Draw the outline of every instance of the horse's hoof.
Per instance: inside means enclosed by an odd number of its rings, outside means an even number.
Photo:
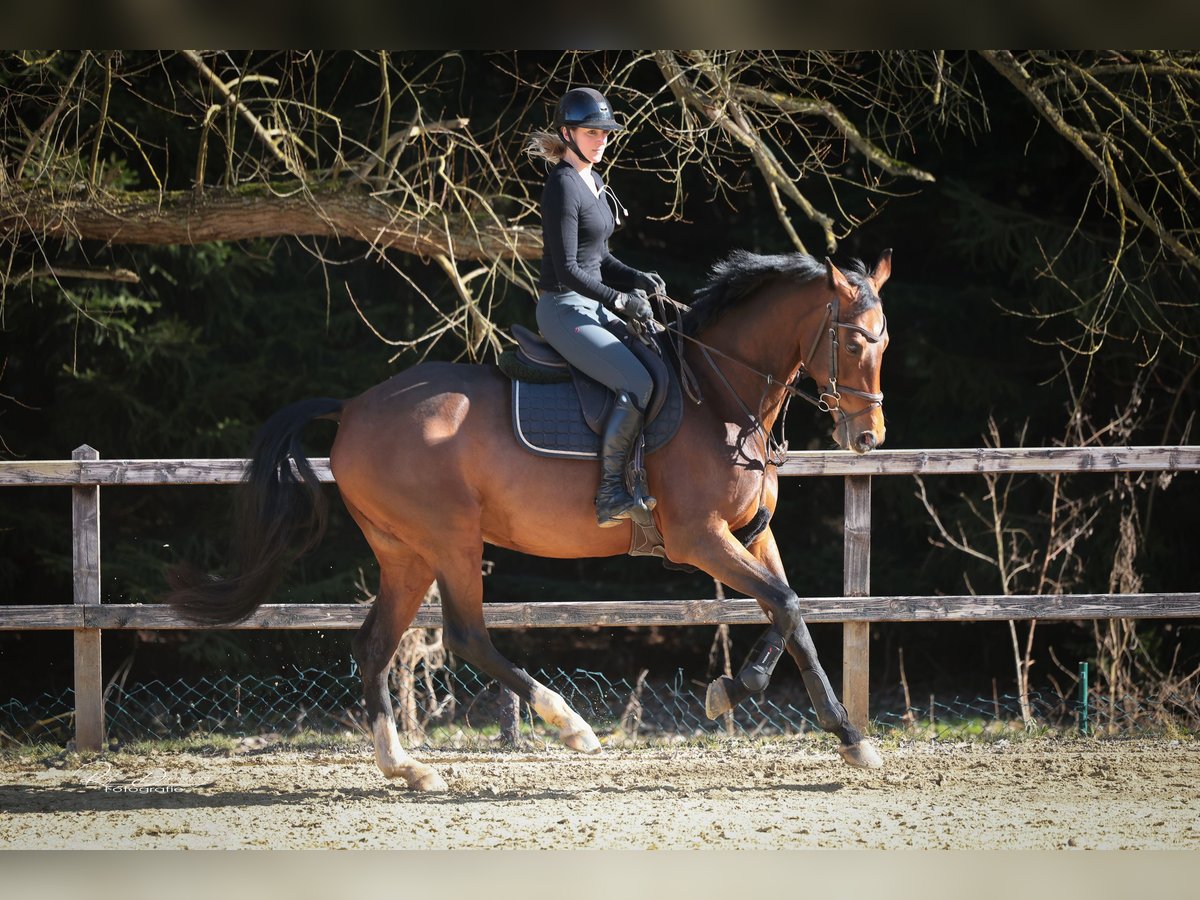
[[[870,741],[864,739],[850,746],[839,746],[838,751],[844,761],[854,767],[870,769],[877,769],[883,767],[883,760]]]
[[[732,709],[733,705],[730,699],[727,685],[733,683],[733,679],[728,676],[721,676],[710,683],[707,689],[705,700],[705,712],[708,719],[713,720]]]
[[[429,772],[416,779],[408,785],[411,790],[423,792],[445,792],[449,790],[448,785],[436,771],[430,770]]]
[[[593,754],[601,752],[602,748],[597,738],[589,726],[584,729],[568,733],[560,733],[560,739],[565,746],[580,753]]]

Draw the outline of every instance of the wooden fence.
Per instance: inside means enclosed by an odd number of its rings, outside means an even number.
[[[843,596],[804,598],[801,609],[810,622],[843,622],[843,698],[852,719],[862,728],[868,719],[869,623],[886,621],[1144,618],[1200,617],[1200,593],[1142,594],[957,596],[870,596],[871,482],[872,476],[1135,472],[1146,471],[1187,472],[1200,470],[1200,446],[1162,447],[1047,448],[875,451],[863,457],[840,451],[790,453],[779,474],[786,476],[842,476],[845,480],[844,558]],[[0,462],[0,487],[61,485],[72,489],[74,580],[74,604],[0,605],[0,630],[73,630],[77,745],[81,749],[100,749],[105,735],[100,639],[104,629],[194,629],[160,604],[101,604],[100,487],[237,484],[246,472],[247,460],[101,460],[97,452],[86,445],[73,452],[71,460]],[[486,603],[484,615],[490,628],[662,625],[752,624],[766,621],[755,600],[695,600]],[[362,604],[266,604],[237,629],[355,629],[362,623],[368,608]],[[412,627],[440,627],[438,610],[421,609]],[[322,481],[333,481],[326,458],[311,462]]]

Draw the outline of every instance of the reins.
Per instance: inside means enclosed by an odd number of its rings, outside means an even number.
[[[785,433],[787,412],[792,398],[797,397],[838,418],[835,430],[845,427],[847,441],[849,436],[848,425],[850,421],[882,405],[884,395],[838,385],[839,328],[855,331],[870,343],[878,343],[887,332],[886,314],[878,334],[858,325],[840,320],[840,301],[835,292],[833,300],[826,305],[826,313],[814,336],[810,349],[802,359],[794,378],[785,382],[684,332],[682,325],[682,311],[690,308],[665,295],[654,295],[674,308],[676,325],[654,323],[675,336],[673,348],[680,367],[681,378],[690,398],[697,404],[702,402],[698,381],[683,357],[683,341],[687,340],[699,347],[704,358],[753,424],[743,435],[739,445],[754,431],[762,431],[766,440],[764,463],[778,467],[786,458],[788,443],[786,438],[779,442],[764,426],[764,408],[772,387],[779,386],[785,393],[780,411],[781,433]],[[764,384],[757,415],[752,413],[713,358],[713,354],[730,361],[763,380]],[[829,383],[815,394],[798,386],[802,378],[813,378],[806,363],[814,357],[824,336],[830,337]],[[847,414],[841,407],[842,394],[849,394],[867,400],[869,404],[857,412]],[[660,304],[663,318],[667,318],[665,307]]]

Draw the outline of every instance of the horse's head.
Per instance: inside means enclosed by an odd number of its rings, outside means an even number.
[[[787,372],[795,377],[787,392],[812,402],[835,418],[834,439],[839,446],[862,454],[882,444],[886,435],[879,378],[882,355],[888,343],[887,325],[878,293],[891,274],[891,250],[887,250],[869,272],[860,262],[846,272],[800,252],[765,256],[736,250],[714,266],[708,283],[701,288],[683,320],[683,335],[700,345],[719,382],[737,393],[708,350],[740,365],[733,367],[744,381],[738,403],[743,413],[748,411],[747,400],[762,391],[779,382],[772,372]],[[799,387],[799,378],[811,378],[818,386],[816,396]],[[742,314],[725,320],[724,314],[736,306]],[[769,430],[775,418],[762,420]]]
[[[889,341],[886,322],[878,293],[891,273],[891,250],[885,250],[871,271],[844,273],[827,259],[827,283],[833,294],[828,314],[813,340],[812,350],[804,360],[805,368],[821,388],[820,393],[821,408],[829,412],[835,423],[833,437],[838,446],[862,454],[882,445],[886,434],[880,378],[882,357]]]

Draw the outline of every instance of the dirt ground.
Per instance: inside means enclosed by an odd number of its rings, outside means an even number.
[[[703,848],[1154,848],[1200,848],[1200,741],[1065,741],[884,745],[885,769],[865,772],[844,766],[827,742],[794,738],[770,741],[614,749],[586,758],[554,745],[503,751],[426,751],[418,756],[438,767],[450,786],[448,794],[418,795],[381,778],[368,748],[302,750],[273,748],[241,754],[184,752],[112,753],[95,758],[8,756],[0,760],[0,848]]]

